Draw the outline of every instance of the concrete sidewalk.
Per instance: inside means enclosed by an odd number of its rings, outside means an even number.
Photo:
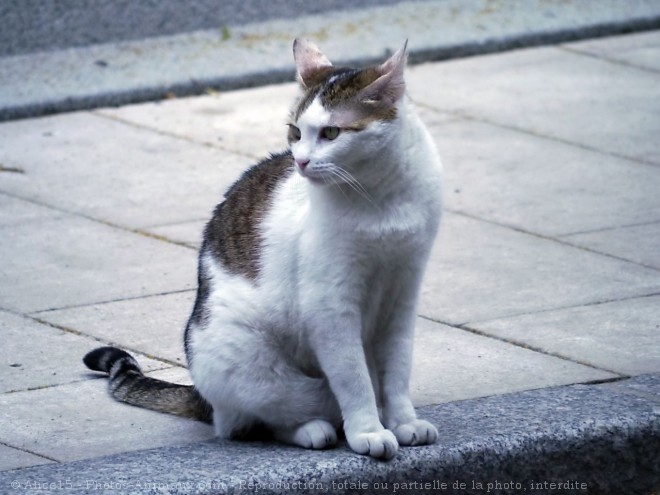
[[[298,492],[376,492],[383,483],[401,483],[436,482],[428,491],[450,493],[453,480],[460,482],[454,493],[486,493],[487,483],[513,481],[499,493],[520,493],[522,487],[542,493],[648,493],[660,477],[660,108],[660,31],[414,66],[408,72],[409,89],[439,146],[446,169],[446,218],[424,284],[415,353],[413,396],[421,414],[439,425],[440,444],[428,448],[406,449],[391,463],[379,463],[341,449],[313,453],[280,446],[213,441],[209,426],[116,404],[107,394],[105,381],[83,369],[81,355],[102,342],[132,350],[153,376],[187,382],[180,332],[193,302],[201,227],[229,184],[258,157],[285,148],[284,122],[296,85],[290,84],[46,117],[0,124],[0,321],[4,343],[0,349],[0,491],[181,493],[288,492],[295,481]],[[542,483],[584,483],[552,489]],[[340,484],[369,482],[368,489]]]

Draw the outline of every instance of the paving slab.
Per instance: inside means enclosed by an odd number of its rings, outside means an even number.
[[[34,315],[45,321],[64,326],[125,348],[137,350],[152,356],[185,366],[186,362],[183,347],[183,331],[195,301],[195,291],[191,290],[183,292],[139,298],[128,300],[39,313]],[[150,274],[145,274],[144,284],[149,283]]]
[[[660,165],[660,150],[656,137],[660,132],[660,121],[655,117],[660,110],[660,101],[657,97],[657,73],[553,47],[520,50],[493,56],[480,56],[442,63],[416,66],[410,70],[407,78],[411,91],[426,92],[425,103],[435,108],[511,127],[614,154]],[[430,86],[429,81],[439,81]]]
[[[62,218],[42,223],[36,229],[31,223],[2,229],[3,240],[0,244],[0,297],[0,308],[26,313],[46,310],[183,290],[196,287],[196,253],[191,249],[115,228],[84,218],[68,215]]]
[[[212,438],[214,429],[207,424],[129,406],[109,399],[106,379],[90,379],[91,373],[85,371],[82,363],[77,356],[79,373],[86,381],[37,390],[0,395],[0,443],[63,462],[143,449],[197,441]],[[187,371],[180,368],[173,368],[149,374],[159,378],[186,383]]]
[[[208,96],[172,99],[150,104],[130,105],[117,108],[100,109],[95,112],[171,134],[185,137],[192,140],[261,159],[271,154],[288,148],[286,126],[289,112],[299,91],[296,82],[228,92],[215,92]]]
[[[463,120],[429,126],[444,162],[446,208],[546,236],[553,236],[651,222],[660,220],[660,174],[657,167],[631,163],[627,160],[610,156],[499,126],[475,121]]]
[[[585,53],[621,63],[655,71],[660,71],[660,58],[657,53],[660,48],[660,33],[656,31],[599,39],[576,42],[564,46],[568,49]]]
[[[60,218],[64,216],[61,212],[29,202],[1,193],[0,194],[0,233],[4,229],[17,225],[34,224]]]
[[[251,161],[238,155],[120,122],[106,117],[82,112],[33,120],[0,124],[0,149],[5,163],[25,170],[23,174],[0,174],[0,190],[54,207],[131,228],[138,228],[208,217],[229,186]]]
[[[470,327],[515,343],[563,356],[572,360],[627,375],[660,372],[660,296],[638,298],[553,311],[549,311],[483,322],[471,323]]]
[[[587,251],[548,239],[520,232],[484,221],[446,211],[439,237],[434,247],[422,288],[420,314],[436,321],[458,325],[473,321],[478,321],[625,298],[657,294],[660,289],[660,278],[657,270]]]
[[[600,495],[620,495],[624,493],[653,493],[660,478],[660,417],[656,400],[634,396],[600,386],[568,386],[418,408],[419,415],[437,425],[440,431],[440,441],[432,446],[401,449],[396,458],[386,463],[352,453],[345,446],[325,451],[310,451],[264,442],[210,441],[128,453],[66,464],[56,464],[0,473],[0,487],[32,488],[37,483],[55,483],[53,490],[46,487],[45,493],[55,493],[59,483],[70,482],[68,490],[77,493],[96,493],[100,490],[130,493],[216,493],[309,494],[320,493],[439,493],[464,494],[487,493],[518,494],[522,492],[555,493],[596,493]],[[649,387],[659,390],[659,375],[650,376]]]
[[[208,96],[166,99],[158,102],[97,109],[96,114],[104,115],[176,136],[181,136],[194,141],[238,153],[248,155],[258,160],[288,147],[286,125],[290,110],[299,94],[298,83],[285,83],[235,91],[213,92]],[[450,115],[420,107],[419,111],[427,123],[443,123],[455,118]],[[415,99],[423,100],[423,93],[410,95]]]
[[[67,383],[81,381],[79,365],[82,356],[102,343],[92,338],[61,330],[35,321],[31,319],[5,312],[0,310],[0,330],[4,343],[0,351],[0,361],[2,365],[2,372],[0,376],[0,393],[42,388]],[[151,370],[165,367],[163,363],[159,363],[152,360],[145,360],[145,369]]]
[[[411,391],[415,406],[443,403],[546,387],[611,379],[620,376],[615,374],[516,346],[487,337],[476,335],[467,331],[436,323],[422,318],[417,319]]]
[[[4,471],[52,463],[55,461],[18,449],[17,449],[0,444],[0,471]]]
[[[660,239],[660,222],[641,225],[636,225],[615,229],[608,229],[564,236],[560,239],[575,245],[581,246],[614,256],[632,261],[647,266],[660,269],[660,249],[658,239]]]

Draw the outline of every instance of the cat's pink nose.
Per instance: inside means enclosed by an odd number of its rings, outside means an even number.
[[[300,168],[303,172],[308,165],[310,161],[309,159],[296,159],[296,163]]]

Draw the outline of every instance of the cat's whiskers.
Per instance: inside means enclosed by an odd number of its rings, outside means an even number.
[[[337,186],[343,197],[348,200],[348,197],[346,193],[341,186],[346,182],[338,179],[336,174],[332,173],[332,175],[328,177],[329,182],[334,186]]]
[[[334,164],[329,169],[331,174],[339,178],[341,182],[346,184],[360,196],[368,201],[370,204],[379,209],[379,207],[368,192],[352,174],[346,170]]]

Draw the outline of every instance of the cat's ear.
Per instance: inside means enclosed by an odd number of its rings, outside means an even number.
[[[376,104],[388,107],[392,106],[404,95],[405,91],[404,71],[407,61],[407,45],[408,41],[406,40],[403,46],[386,61],[375,69],[380,75],[377,79],[360,91],[357,96],[360,101],[372,104]]]
[[[308,88],[320,82],[327,71],[332,65],[328,58],[323,54],[315,44],[307,40],[298,38],[294,40],[293,47],[294,58],[297,69],[297,79],[304,88]]]

